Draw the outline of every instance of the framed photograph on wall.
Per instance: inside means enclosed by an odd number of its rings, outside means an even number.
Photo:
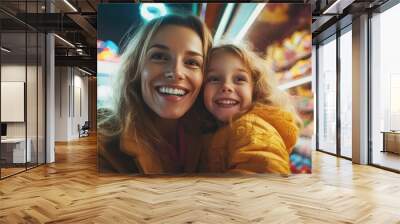
[[[98,10],[98,93],[97,105],[98,111],[98,167],[100,173],[113,172],[136,174],[224,173],[254,174],[259,173],[287,174],[294,173],[311,173],[311,135],[313,127],[313,94],[311,90],[311,12],[309,4],[264,3],[189,3],[135,3],[129,4],[100,4]]]

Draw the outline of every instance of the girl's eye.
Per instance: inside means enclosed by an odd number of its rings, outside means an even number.
[[[169,58],[167,54],[160,52],[156,52],[152,54],[151,53],[150,59],[154,61],[167,61]]]
[[[207,80],[205,81],[215,83],[221,80],[219,78],[218,76],[208,76]]]
[[[236,77],[236,81],[239,82],[247,82],[248,81],[246,77],[243,75],[239,75]]]
[[[186,64],[190,66],[190,67],[199,68],[201,67],[201,63],[194,59],[190,59],[186,61]]]

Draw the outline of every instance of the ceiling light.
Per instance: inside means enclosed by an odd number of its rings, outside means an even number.
[[[78,12],[78,10],[69,2],[67,1],[69,0],[64,0],[64,1],[74,12]]]
[[[201,3],[201,7],[200,18],[203,22],[205,21],[205,17],[207,8],[207,3]]]
[[[66,44],[73,48],[75,48],[75,45],[74,45],[65,39],[60,36],[56,34],[53,35],[62,41]]]
[[[12,51],[6,48],[2,47],[0,48],[2,52],[3,51],[7,53],[10,53]]]
[[[84,73],[90,76],[93,74],[85,70],[78,67],[78,71],[79,70]]]
[[[234,41],[237,42],[241,40],[245,35],[248,30],[257,17],[261,12],[264,8],[266,4],[267,3],[258,3],[255,9],[243,27],[235,38]]]
[[[148,21],[158,17],[165,16],[167,13],[167,9],[164,3],[142,3],[140,6],[140,11],[141,15],[144,19]]]
[[[228,3],[225,9],[222,17],[216,32],[214,38],[214,39],[216,42],[220,39],[222,35],[225,30],[226,27],[229,20],[229,18],[234,8],[235,3]]]
[[[344,9],[354,2],[356,0],[337,0],[327,8],[322,14],[342,14]]]
[[[306,83],[312,82],[312,76],[310,75],[299,79],[294,80],[284,84],[278,86],[279,89],[281,90],[285,90],[298,86],[302,85]]]

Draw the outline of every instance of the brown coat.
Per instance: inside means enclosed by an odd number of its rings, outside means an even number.
[[[151,174],[170,174],[182,172],[178,170],[177,164],[169,155],[166,151],[166,147],[161,146],[155,149],[151,149],[138,140],[132,130],[128,130],[121,133],[121,135],[113,137],[108,137],[100,135],[98,137],[98,164],[99,172],[111,172],[128,173]],[[185,134],[185,140],[187,144],[187,150],[184,165],[184,173],[191,173],[198,172],[199,168],[200,156],[202,147],[201,140],[194,135]]]

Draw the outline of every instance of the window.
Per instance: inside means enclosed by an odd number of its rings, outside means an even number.
[[[398,42],[400,34],[395,28],[400,20],[400,3],[382,13],[374,14],[371,20],[371,73],[371,112],[372,158],[372,164],[379,165],[393,169],[400,170],[400,158],[399,154],[393,153],[387,148],[385,144],[391,144],[398,149],[400,148],[400,133],[392,139],[384,139],[384,132],[391,134],[391,132],[400,131],[400,105],[399,101],[400,91],[400,74],[399,59],[400,46]]]
[[[1,114],[6,114],[1,119],[1,123],[7,125],[7,131],[2,138],[0,146],[0,178],[4,178],[11,175],[18,173],[45,163],[45,67],[45,35],[38,30],[31,28],[20,22],[11,16],[0,12],[0,39],[1,51],[0,64],[1,74],[0,79],[2,88],[1,91],[1,98],[11,99],[11,95],[15,96],[16,101],[10,103],[18,110],[13,110],[3,102],[0,106]],[[37,13],[42,10],[40,6],[44,5],[45,1],[36,1],[32,2],[19,2],[17,7],[20,7],[21,13]],[[1,2],[1,6],[9,4],[11,2]]]
[[[352,158],[352,33],[351,26],[347,27],[349,28],[344,29],[340,37],[340,102],[340,154],[345,157]]]
[[[336,36],[331,36],[326,42],[321,44],[318,49],[318,105],[317,111],[318,113],[318,149],[332,153],[336,153],[336,91]]]

